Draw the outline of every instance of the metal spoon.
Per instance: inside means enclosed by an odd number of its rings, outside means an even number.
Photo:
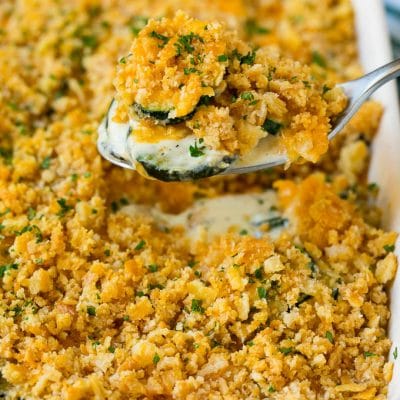
[[[369,73],[358,79],[336,85],[342,88],[348,99],[348,104],[343,113],[332,122],[332,129],[328,136],[329,140],[333,139],[344,127],[359,109],[361,106],[376,90],[389,81],[400,76],[400,59],[397,59]],[[272,136],[269,136],[261,141],[257,148],[245,156],[232,163],[227,169],[220,173],[222,175],[248,173],[277,166],[288,162],[287,154],[277,151],[276,138]],[[97,146],[100,153],[103,157],[112,163],[125,168],[132,169],[136,169],[130,160],[127,150],[124,146],[117,146],[114,151],[110,151],[111,146],[106,145],[110,138],[105,135],[104,122],[99,129],[99,135]]]

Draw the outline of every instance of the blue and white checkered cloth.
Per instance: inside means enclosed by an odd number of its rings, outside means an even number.
[[[392,40],[394,55],[396,57],[400,57],[400,0],[385,0],[387,13],[387,18]]]
[[[395,58],[400,58],[400,0],[385,0],[387,19],[392,41],[393,54]],[[400,96],[400,78],[397,79],[399,91]]]

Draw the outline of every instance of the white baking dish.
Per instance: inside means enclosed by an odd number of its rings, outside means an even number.
[[[380,188],[379,205],[383,211],[383,227],[400,232],[400,111],[395,82],[392,82],[382,87],[373,97],[382,103],[385,109],[378,134],[373,144],[372,157],[369,174],[369,181],[378,183]],[[386,24],[383,1],[379,0],[353,0],[355,12],[360,59],[365,71],[369,71],[385,63],[389,62],[392,58],[389,36]],[[389,391],[389,400],[400,400],[400,272],[398,274],[391,290],[391,319],[389,329],[389,334],[393,342],[390,358],[394,361],[395,365],[393,376]],[[393,360],[393,351],[397,346],[399,354],[398,360]],[[400,251],[400,240],[397,241],[396,252],[399,257]]]

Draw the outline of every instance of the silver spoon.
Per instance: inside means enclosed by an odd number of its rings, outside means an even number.
[[[376,90],[389,81],[400,76],[400,59],[397,59],[357,79],[337,85],[338,87],[342,88],[348,99],[348,105],[342,114],[333,121],[332,129],[328,136],[329,140],[333,139],[344,127],[359,109],[361,106]],[[247,173],[269,168],[284,164],[288,162],[287,155],[277,150],[276,142],[276,138],[271,135],[261,141],[257,148],[247,155],[242,158],[235,161],[227,168],[218,174],[224,175]],[[109,145],[110,138],[106,133],[105,120],[99,128],[99,135],[97,146],[100,153],[103,157],[112,163],[121,167],[131,169],[136,169],[130,159],[127,148],[120,142],[115,147]]]

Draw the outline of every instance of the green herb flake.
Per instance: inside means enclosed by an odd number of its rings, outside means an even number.
[[[204,151],[202,151],[206,148],[203,146],[198,147],[197,141],[195,141],[194,146],[190,145],[189,148],[189,150],[191,157],[199,157],[204,155]],[[200,144],[200,141],[199,142]]]
[[[248,231],[246,229],[242,229],[239,231],[239,235],[243,236],[248,235]]]
[[[249,92],[243,92],[242,94],[241,92],[240,98],[244,100],[250,101],[254,100],[254,96],[253,93]]]
[[[130,317],[128,315],[124,315],[123,317],[123,321],[130,321]]]
[[[49,169],[51,164],[51,158],[52,157],[48,156],[43,159],[43,160],[40,164],[40,169]]]
[[[57,216],[62,217],[66,215],[69,211],[73,209],[73,207],[67,204],[67,202],[65,198],[61,198],[57,200],[57,202],[60,208],[60,210],[57,214]]]
[[[266,299],[267,297],[267,291],[265,287],[258,287],[257,290],[258,297],[261,299]]]
[[[141,30],[145,27],[148,21],[148,18],[143,16],[134,16],[129,22],[129,27],[131,31],[134,36],[137,36]]]
[[[156,364],[160,361],[160,357],[156,352],[154,356],[153,355],[153,359],[152,361],[154,365],[158,365]]]
[[[187,35],[180,35],[177,41],[174,45],[176,48],[176,55],[179,56],[181,55],[183,51],[185,51],[189,53],[193,53],[194,49],[193,42],[195,39],[201,42],[202,43],[204,43],[204,39],[200,36],[191,32],[191,33]]]
[[[280,350],[278,351],[285,355],[287,355],[291,353],[292,353],[293,349],[292,347],[287,348],[285,347],[281,347],[277,350]]]
[[[126,57],[121,57],[121,59],[119,61],[120,64],[126,64],[126,60],[127,62]]]
[[[117,202],[116,201],[112,201],[111,204],[111,209],[113,213],[117,212],[119,210],[119,206]]]
[[[364,356],[365,358],[374,357],[378,355],[372,352],[367,351],[365,353],[364,351]]]
[[[105,251],[104,249],[104,253],[107,257],[111,255],[111,253],[110,249],[106,249]]]
[[[93,49],[97,47],[98,43],[97,37],[93,35],[83,35],[81,38],[81,39],[83,46],[88,48]]]
[[[327,93],[327,92],[331,90],[331,88],[329,87],[325,84],[324,83],[322,93],[323,95]]]
[[[228,56],[224,54],[220,55],[217,58],[219,62],[224,62],[228,61]]]
[[[338,300],[339,294],[339,290],[338,288],[334,288],[333,290],[332,288],[332,292],[331,295],[334,300]]]
[[[334,342],[334,340],[333,335],[331,331],[326,331],[325,337],[332,345]]]
[[[111,353],[115,353],[116,348],[113,346],[109,346],[108,348],[108,352]]]
[[[197,73],[200,71],[193,67],[187,67],[185,68],[184,69],[184,74],[187,75],[191,74],[192,73]]]
[[[386,252],[393,252],[395,249],[395,245],[384,245],[384,247],[383,247]]]
[[[369,183],[367,187],[368,191],[374,192],[380,189],[379,188],[379,187],[377,183],[371,182],[373,183]]]
[[[271,33],[271,30],[265,27],[261,26],[253,19],[248,19],[245,23],[245,30],[248,35],[252,36],[254,35],[267,34]]]
[[[295,304],[296,307],[298,307],[305,302],[313,298],[313,296],[308,294],[304,293],[301,292],[296,303]]]
[[[74,183],[75,182],[78,180],[78,174],[74,173],[71,175],[71,179]]]
[[[393,356],[394,360],[397,360],[398,354],[398,349],[396,346],[393,352]]]
[[[270,393],[272,393],[276,392],[276,390],[274,386],[272,385],[270,385],[268,389],[269,394]]]
[[[145,296],[145,293],[142,291],[138,291],[136,294],[137,297],[141,297]]]
[[[2,265],[0,267],[0,278],[3,278],[6,273],[12,270],[17,270],[19,265],[16,263],[12,263],[8,264]]]
[[[327,66],[327,62],[324,56],[322,55],[317,51],[313,51],[312,54],[312,63],[316,64],[323,68],[326,68]]]
[[[260,267],[259,268],[255,270],[254,275],[256,279],[261,280],[263,279],[263,268],[262,266]]]
[[[276,135],[280,130],[283,126],[282,124],[276,121],[267,118],[263,124],[262,127],[262,129],[272,135]]]
[[[253,65],[255,61],[256,53],[257,52],[254,51],[250,52],[246,55],[241,57],[240,62],[242,64]]]
[[[138,251],[139,250],[143,249],[146,244],[147,243],[143,240],[140,240],[138,244],[135,246],[134,250]]]
[[[195,313],[198,313],[203,314],[205,310],[202,306],[202,300],[196,299],[192,299],[191,306],[191,311]]]
[[[31,207],[29,207],[27,211],[27,216],[29,221],[31,221],[35,218],[36,214],[36,211]]]
[[[151,37],[159,40],[163,42],[162,43],[159,47],[164,47],[169,41],[171,39],[163,35],[156,32],[157,31],[152,31],[149,36]]]
[[[96,308],[93,306],[87,306],[87,314],[90,316],[96,316]]]
[[[150,264],[148,267],[149,271],[153,273],[154,273],[158,271],[158,266],[155,264]]]

